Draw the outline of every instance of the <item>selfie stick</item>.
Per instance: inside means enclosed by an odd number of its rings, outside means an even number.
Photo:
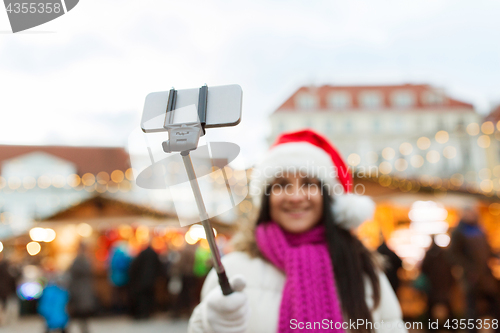
[[[210,223],[209,217],[204,203],[192,162],[189,151],[197,149],[199,137],[205,134],[206,115],[207,111],[208,87],[205,85],[199,89],[198,114],[199,122],[176,124],[173,123],[173,110],[175,109],[176,95],[176,90],[172,88],[169,94],[167,106],[167,114],[164,127],[166,128],[169,134],[169,140],[163,142],[163,150],[167,153],[176,152],[180,152],[196,202],[200,219],[205,231],[206,236],[212,255],[215,270],[216,270],[221,288],[224,295],[230,295],[233,291],[228,280],[226,273],[221,261],[220,253],[215,240],[215,235]]]

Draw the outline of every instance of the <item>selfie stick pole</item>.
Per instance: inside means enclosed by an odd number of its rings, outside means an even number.
[[[166,126],[169,132],[169,140],[163,143],[163,150],[168,153],[176,151],[180,151],[189,180],[195,199],[199,214],[200,219],[205,231],[206,236],[212,255],[215,270],[216,270],[221,288],[224,295],[230,295],[233,291],[230,285],[223,265],[222,265],[220,253],[216,243],[215,237],[203,199],[194,169],[190,155],[190,151],[196,149],[200,135],[205,133],[204,127],[206,122],[206,112],[208,92],[208,88],[206,85],[200,88],[199,97],[198,110],[199,124],[185,124],[177,125],[173,124],[172,116],[173,112],[167,113],[175,109],[176,92],[173,88],[170,92],[167,107],[167,111]]]
[[[215,240],[215,235],[210,223],[208,216],[200,190],[189,153],[189,151],[183,151],[181,154],[190,182],[190,184],[194,194],[202,225],[203,225],[212,255],[215,269],[218,275],[220,285],[224,295],[228,295],[233,292],[230,285],[224,268],[221,261],[220,253]]]

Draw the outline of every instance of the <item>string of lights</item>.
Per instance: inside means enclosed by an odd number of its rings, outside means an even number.
[[[367,154],[367,161],[380,172],[381,176],[377,178],[381,185],[386,184],[392,184],[393,180],[398,183],[398,187],[403,191],[413,191],[420,186],[443,190],[465,190],[471,193],[480,193],[487,196],[500,196],[500,181],[492,181],[492,175],[500,179],[500,165],[495,165],[492,169],[485,168],[477,173],[482,182],[476,182],[476,171],[469,171],[465,174],[455,173],[448,179],[426,175],[422,175],[417,179],[410,180],[389,175],[399,172],[404,172],[410,165],[415,168],[421,168],[426,162],[433,164],[439,162],[442,156],[450,160],[457,157],[457,149],[452,145],[443,146],[440,153],[436,148],[428,150],[432,144],[431,138],[422,135],[414,143],[404,142],[397,147],[385,147],[381,153],[383,160],[376,166],[379,156],[375,151]],[[102,171],[95,174],[87,173],[83,175],[73,174],[66,177],[61,175],[42,175],[37,178],[30,176],[21,177],[15,176],[7,178],[0,176],[0,192],[23,192],[34,189],[62,188],[102,193],[129,192],[132,188],[134,170],[130,168],[124,171],[116,170],[110,173]],[[500,120],[496,125],[491,121],[486,121],[480,124],[471,122],[465,129],[465,133],[472,137],[477,136],[476,144],[479,148],[486,149],[490,147],[492,141],[491,136],[500,142]],[[441,130],[433,135],[435,142],[443,145],[450,141],[450,135],[447,131]],[[348,156],[347,162],[354,170],[360,164],[361,158],[359,154],[353,153]],[[404,156],[410,156],[416,147],[426,154],[413,154],[409,159],[401,158],[394,160],[397,150]],[[229,181],[236,181],[240,178],[235,171],[234,178],[230,173],[228,177]]]
[[[428,150],[432,145],[431,139],[425,135],[418,138],[414,144],[403,142],[397,148],[385,147],[381,154],[384,160],[377,165],[376,163],[379,157],[377,153],[371,152],[367,154],[367,159],[371,166],[376,168],[375,172],[368,172],[364,177],[373,178],[373,173],[378,174],[374,178],[382,185],[399,187],[403,192],[414,191],[420,187],[429,187],[441,190],[460,190],[472,193],[477,193],[487,196],[495,196],[500,197],[500,165],[497,164],[490,168],[483,168],[477,173],[471,170],[464,173],[454,173],[451,177],[444,179],[435,176],[425,175],[420,175],[413,177],[415,179],[407,179],[403,173],[410,165],[417,169],[422,167],[426,162],[433,164],[439,162],[441,155],[450,160],[457,157],[457,149],[452,145],[443,146],[441,153],[436,148]],[[477,146],[482,149],[488,149],[491,145],[491,135],[500,142],[500,121],[495,125],[490,121],[486,121],[481,124],[471,122],[465,129],[465,133],[470,136],[478,136],[476,142]],[[433,135],[435,142],[443,145],[449,142],[451,136],[447,131],[441,130]],[[349,155],[347,160],[354,174],[362,159],[358,154],[354,153]],[[409,157],[414,151],[414,145],[424,153],[412,155],[409,159],[401,158],[394,160],[396,153],[396,149],[403,155]],[[397,177],[397,172],[404,175]],[[479,176],[480,182],[476,181]],[[394,183],[398,185],[390,185]],[[371,170],[369,165],[368,170]]]

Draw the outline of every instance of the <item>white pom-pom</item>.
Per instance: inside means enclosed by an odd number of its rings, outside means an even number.
[[[336,223],[343,228],[348,230],[356,228],[366,221],[373,218],[373,216],[375,209],[375,204],[370,197],[353,194],[345,194],[345,195],[334,196],[334,203],[332,209]]]

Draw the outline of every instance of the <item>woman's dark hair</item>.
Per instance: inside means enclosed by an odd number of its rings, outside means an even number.
[[[349,231],[337,226],[331,208],[333,203],[333,199],[327,192],[325,186],[322,186],[323,194],[323,210],[322,221],[325,225],[326,237],[335,277],[337,290],[340,297],[343,312],[351,320],[363,319],[367,322],[373,322],[371,312],[366,303],[366,294],[364,282],[365,275],[369,280],[373,291],[374,308],[378,307],[381,295],[376,263],[372,254],[361,242],[358,238],[351,234]],[[269,195],[271,190],[265,192],[263,197],[261,209],[257,220],[257,224],[263,223],[271,220],[270,211]],[[362,328],[357,329],[360,332],[374,332],[361,324]]]

